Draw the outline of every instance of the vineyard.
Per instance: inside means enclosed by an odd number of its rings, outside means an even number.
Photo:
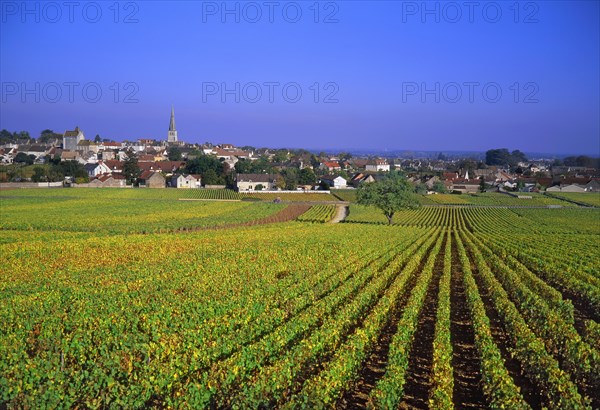
[[[265,203],[254,204],[239,202],[204,202],[168,200],[115,199],[107,198],[100,202],[94,197],[81,198],[57,197],[11,197],[2,199],[2,217],[0,221],[0,230],[46,230],[69,231],[93,231],[107,233],[135,233],[164,232],[184,228],[198,228],[243,223],[266,217],[284,208],[284,205]]]
[[[266,193],[254,192],[252,193],[242,193],[240,194],[242,198],[255,198],[264,201],[272,201],[278,199],[282,201],[297,202],[332,201],[339,201],[336,197],[328,193],[303,192],[291,193],[280,193],[274,192]]]
[[[148,189],[130,188],[126,189],[122,188],[83,188],[61,189],[49,189],[42,188],[38,189],[23,189],[0,192],[5,196],[32,197],[73,197],[85,199],[141,199],[164,200],[189,199],[226,200],[239,200],[242,198],[241,194],[229,189]]]
[[[600,207],[600,193],[596,192],[582,193],[576,193],[561,192],[550,194],[550,196],[561,199],[564,199],[591,206]]]
[[[182,198],[203,199],[216,200],[239,200],[243,197],[238,192],[228,189],[190,189],[188,190],[184,190],[184,192],[179,192],[179,197]]]
[[[330,221],[336,213],[336,205],[314,205],[306,212],[298,217],[297,220],[303,222],[313,222],[322,223]]]
[[[356,190],[354,189],[337,189],[331,191],[332,195],[342,201],[352,202],[356,202],[357,200]]]
[[[520,193],[515,196],[503,193],[481,193],[477,194],[464,194],[460,195],[450,194],[437,194],[425,196],[425,199],[428,199],[433,203],[444,205],[487,205],[491,206],[536,207],[556,206],[569,207],[575,206],[575,204],[565,201],[557,197],[552,197],[537,193]]]
[[[378,211],[352,204],[345,224],[277,223],[292,219],[323,220],[335,205],[289,205],[243,202],[150,201],[128,198],[105,200],[57,195],[53,197],[1,198],[0,322],[0,405],[18,408],[92,407],[144,408],[148,407],[229,408],[430,408],[583,409],[600,407],[600,247],[600,209],[516,209],[466,206],[428,207],[397,213],[392,227]],[[174,227],[200,226],[203,219],[240,223],[235,228],[161,233],[160,227],[170,217]],[[246,226],[262,219],[267,225]]]

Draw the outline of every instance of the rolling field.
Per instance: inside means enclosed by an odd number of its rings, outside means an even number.
[[[356,190],[354,189],[336,189],[331,191],[333,195],[342,201],[352,202],[356,202],[357,200]]]
[[[85,199],[141,199],[164,200],[189,199],[226,200],[239,200],[242,198],[241,194],[229,189],[156,189],[134,188],[57,188],[51,189],[41,188],[39,189],[21,189],[0,191],[0,196],[37,197],[73,197]]]
[[[480,205],[503,206],[529,206],[542,207],[552,205],[567,207],[572,207],[576,205],[560,199],[561,198],[552,197],[537,193],[518,193],[525,198],[520,198],[501,193],[491,193],[465,194],[460,195],[448,194],[444,194],[428,195],[424,198],[431,200],[431,203],[435,203],[445,205]]]
[[[371,209],[352,204],[347,224],[319,224],[291,222],[192,232],[151,233],[170,215],[176,228],[194,226],[204,220],[227,224],[237,216],[240,223],[268,218],[288,208],[277,204],[93,198],[45,197],[39,194],[26,198],[0,197],[0,321],[0,405],[21,408],[61,407],[288,408],[490,408],[529,409],[598,408],[600,404],[600,247],[600,209],[516,209],[460,207],[429,207],[398,213],[395,226],[379,225],[386,219]],[[305,214],[319,220],[330,206],[316,205]],[[103,229],[101,218],[113,222]],[[106,201],[109,210],[98,211]]]
[[[575,201],[580,203],[589,205],[597,207],[600,207],[600,193],[596,192],[580,193],[556,192],[556,193],[549,194],[553,197],[560,198],[564,198],[568,200]]]
[[[157,232],[186,228],[210,227],[247,222],[266,217],[283,209],[283,205],[268,203],[253,204],[240,202],[193,202],[172,200],[123,199],[108,198],[101,200],[94,197],[85,198],[73,197],[11,197],[2,199],[2,217],[0,221],[0,229],[29,230],[84,231],[108,232],[112,233]]]

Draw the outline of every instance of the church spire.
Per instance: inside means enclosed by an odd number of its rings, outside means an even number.
[[[170,120],[169,131],[176,131],[175,122],[174,113],[174,109],[172,105]]]
[[[174,109],[172,105],[170,120],[170,123],[168,133],[168,137],[167,141],[170,143],[174,143],[178,142],[178,138],[176,128],[175,126]]]

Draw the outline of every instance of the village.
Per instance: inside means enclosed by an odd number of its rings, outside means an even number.
[[[78,126],[61,134],[45,129],[37,140],[24,132],[0,131],[0,181],[4,186],[21,187],[117,187],[211,189],[233,189],[241,192],[274,191],[303,192],[336,189],[354,189],[365,183],[376,181],[392,170],[401,171],[416,186],[416,191],[423,194],[450,193],[460,194],[490,191],[525,192],[600,192],[600,172],[597,159],[582,156],[566,158],[562,161],[555,159],[528,160],[522,152],[503,149],[488,150],[485,159],[447,157],[441,153],[435,158],[395,158],[355,156],[346,152],[334,154],[322,152],[316,153],[301,149],[257,148],[250,146],[237,147],[231,144],[185,143],[179,139],[172,108],[167,140],[142,139],[120,142],[99,138],[88,139]]]

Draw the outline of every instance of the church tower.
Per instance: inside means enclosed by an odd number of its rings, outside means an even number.
[[[167,142],[170,143],[174,143],[178,142],[178,138],[176,129],[175,125],[174,110],[173,105],[172,107],[170,121],[170,123],[168,133],[168,137]]]

